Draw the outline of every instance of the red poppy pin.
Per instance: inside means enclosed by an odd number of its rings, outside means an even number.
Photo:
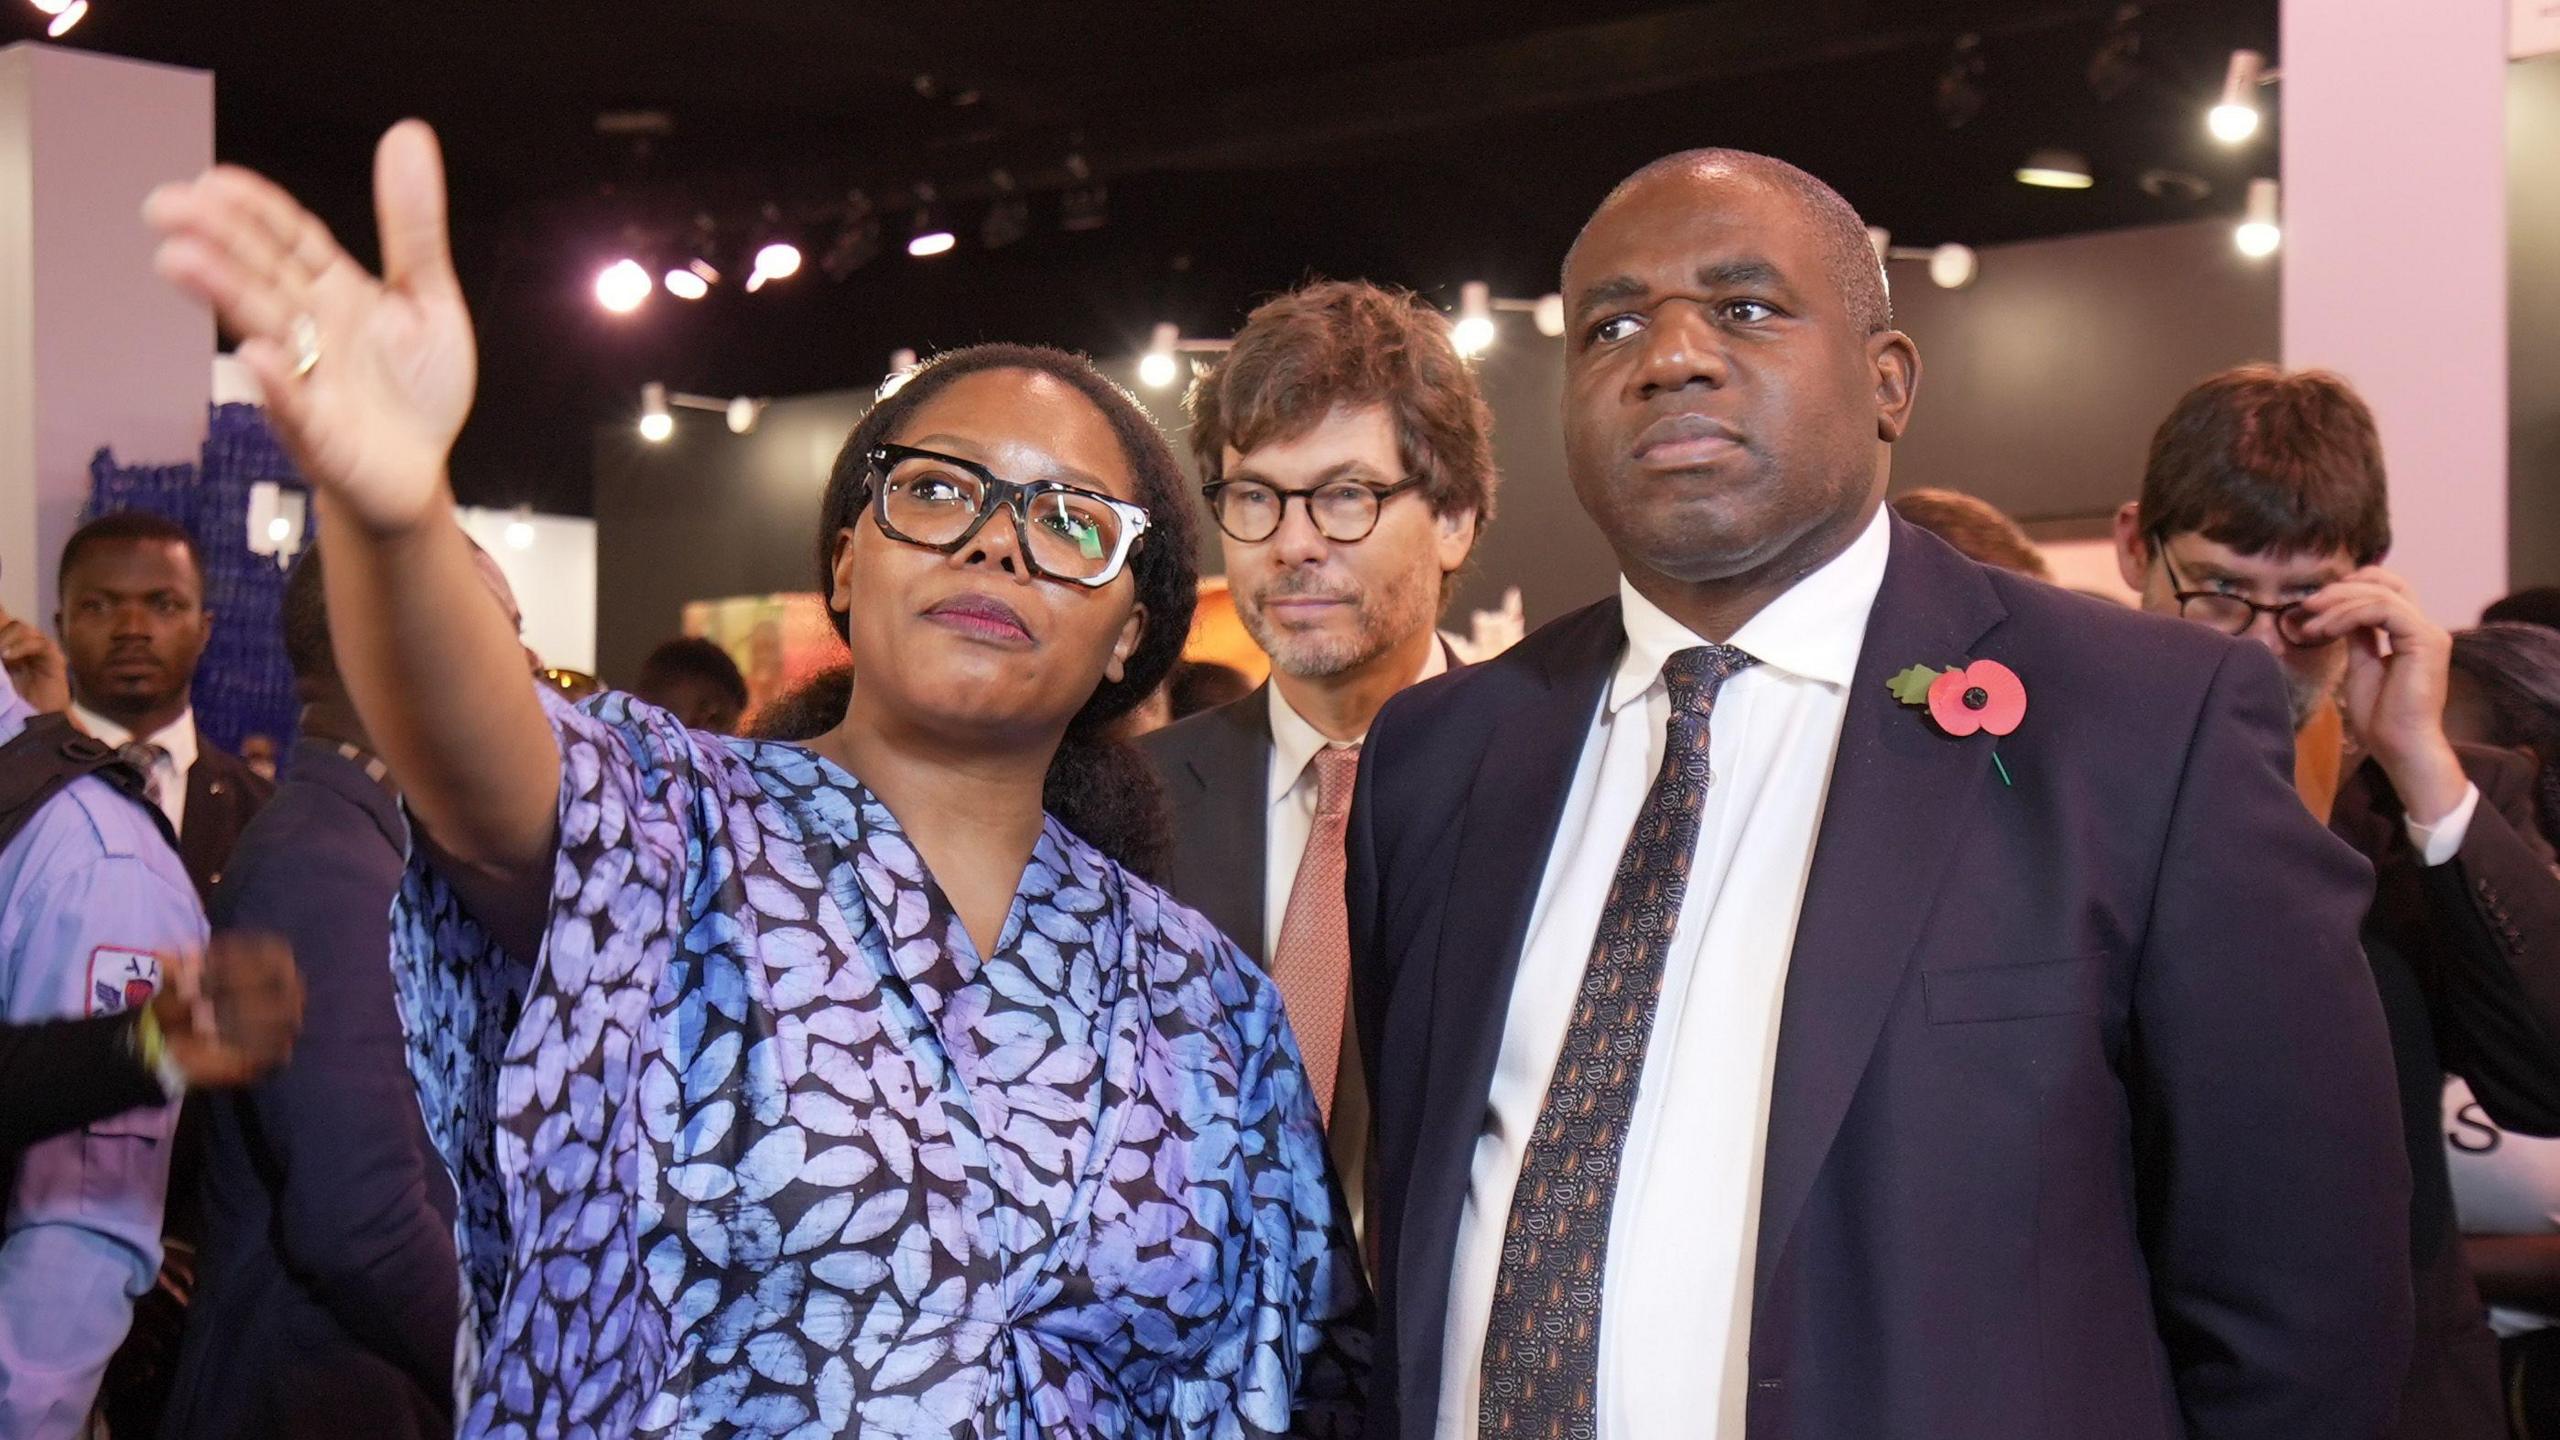
[[[1995,660],[1977,660],[1960,668],[1941,669],[1915,664],[1896,675],[1887,683],[1895,697],[1906,705],[1923,708],[1942,732],[1958,739],[1983,731],[1996,738],[2012,734],[2022,722],[2028,704],[2025,687],[2015,672]],[[1992,757],[2005,785],[2014,784],[1995,746]]]

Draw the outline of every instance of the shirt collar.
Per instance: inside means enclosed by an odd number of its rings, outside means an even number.
[[[168,726],[145,739],[148,743],[159,746],[168,756],[178,777],[186,777],[198,756],[198,737],[190,706],[181,712]],[[70,716],[79,729],[105,744],[120,747],[136,740],[132,732],[75,701],[70,708]]]
[[[1295,711],[1286,699],[1278,683],[1269,683],[1270,718],[1275,760],[1270,769],[1267,803],[1276,804],[1293,790],[1319,750],[1335,743]],[[1448,643],[1436,635],[1422,666],[1411,683],[1419,683],[1445,673],[1448,668]]]
[[[1882,506],[1851,545],[1767,604],[1737,631],[1729,643],[1753,656],[1761,666],[1844,690],[1852,680],[1874,599],[1880,589],[1890,550],[1890,526]],[[1675,651],[1708,643],[1643,596],[1622,576],[1619,587],[1627,644],[1613,678],[1607,704],[1613,712],[1646,695],[1657,683],[1666,660]]]

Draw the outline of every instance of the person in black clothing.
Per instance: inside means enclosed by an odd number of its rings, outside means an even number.
[[[2560,880],[2534,818],[2534,762],[2517,752],[2455,745],[2445,731],[2452,638],[2421,611],[2407,582],[2378,566],[2391,542],[2381,446],[2370,410],[2337,376],[2252,365],[2207,378],[2180,400],[2154,438],[2140,497],[2115,519],[2121,572],[2146,607],[2261,643],[2275,656],[2287,682],[2296,727],[2306,735],[2335,706],[2351,747],[2334,797],[2304,797],[2374,867],[2377,891],[2362,934],[2391,1033],[2413,1183],[2411,1238],[2417,1305],[2415,1348],[2394,1440],[2503,1440],[2497,1348],[2459,1247],[2441,1132],[2440,1097],[2446,1073],[2461,1074],[2499,1126],[2530,1135],[2560,1135]]]
[[[163,981],[148,1006],[87,1018],[0,1025],[0,1155],[10,1155],[36,1143],[134,1109],[164,1105],[188,1089],[228,1088],[250,1083],[284,1061],[300,1028],[302,995],[289,948],[272,936],[233,932],[214,936],[202,961],[171,955],[159,956]]]
[[[726,650],[707,638],[691,636],[670,639],[657,646],[644,660],[632,692],[645,701],[670,711],[689,728],[722,735],[735,734],[749,703],[749,690],[743,675]]]
[[[200,1281],[162,1434],[172,1440],[363,1436],[370,1440],[449,1435],[454,1425],[452,1380],[460,1312],[450,1179],[432,1148],[415,1098],[389,968],[389,912],[410,840],[399,801],[338,678],[328,636],[319,551],[309,552],[288,581],[283,610],[285,645],[305,708],[284,783],[243,836],[216,907],[218,921],[270,928],[290,936],[309,978],[312,1028],[290,1064],[262,1083],[213,1104]]]

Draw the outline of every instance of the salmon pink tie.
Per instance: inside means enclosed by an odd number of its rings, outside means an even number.
[[[1317,813],[1295,876],[1273,958],[1273,978],[1279,986],[1313,1094],[1327,1123],[1331,1118],[1348,996],[1350,962],[1345,893],[1345,827],[1357,770],[1359,746],[1326,746],[1311,759],[1318,783]]]

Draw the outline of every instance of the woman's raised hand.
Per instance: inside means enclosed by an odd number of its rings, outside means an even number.
[[[212,307],[264,389],[270,421],[309,480],[364,529],[384,534],[403,531],[447,502],[446,461],[473,397],[476,364],[471,326],[449,251],[443,169],[435,136],[424,123],[410,119],[387,131],[376,152],[374,183],[384,274],[378,280],[343,251],[320,221],[275,184],[252,172],[227,166],[155,190],[145,202],[144,217],[162,235],[154,266],[164,277]]]

